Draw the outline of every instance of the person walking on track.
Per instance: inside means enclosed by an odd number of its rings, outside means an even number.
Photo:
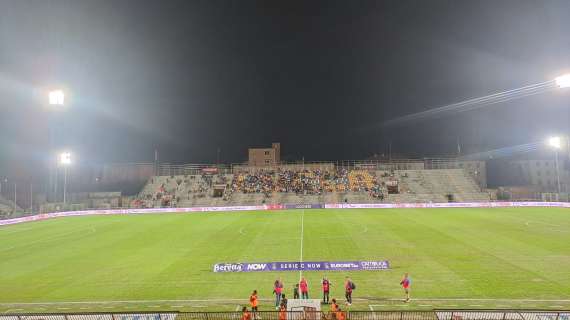
[[[352,303],[352,293],[353,291],[356,287],[353,281],[348,277],[346,277],[345,286],[345,297],[348,305],[350,306]]]
[[[410,293],[411,279],[409,275],[410,274],[406,272],[400,282],[400,284],[404,290],[406,297],[404,301],[407,302],[411,301],[410,300]]]
[[[309,299],[308,290],[308,284],[305,278],[303,276],[299,284],[301,293],[301,299]]]

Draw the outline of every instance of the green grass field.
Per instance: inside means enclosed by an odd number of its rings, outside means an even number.
[[[0,312],[179,310],[235,310],[238,304],[246,304],[251,289],[258,289],[261,299],[272,299],[272,285],[275,277],[283,277],[286,295],[291,295],[293,285],[299,276],[298,272],[270,273],[213,273],[212,265],[219,262],[298,261],[302,250],[304,261],[388,259],[393,267],[387,271],[329,272],[333,296],[343,298],[342,280],[349,274],[356,283],[354,310],[457,308],[529,308],[570,309],[570,210],[557,208],[497,208],[492,209],[462,209],[298,210],[265,212],[164,214],[71,217],[0,227]],[[402,303],[403,293],[397,282],[406,270],[413,277],[412,303]],[[305,272],[313,299],[320,297],[321,272]],[[270,310],[271,301],[262,301],[261,310]],[[301,243],[301,221],[304,231]]]

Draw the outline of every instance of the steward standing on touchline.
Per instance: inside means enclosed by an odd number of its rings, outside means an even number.
[[[356,287],[353,281],[348,277],[346,277],[345,288],[345,297],[348,305],[350,306],[352,303],[352,293],[353,291]]]
[[[323,302],[324,304],[328,304],[329,302],[329,296],[331,283],[326,276],[321,281],[323,293]]]

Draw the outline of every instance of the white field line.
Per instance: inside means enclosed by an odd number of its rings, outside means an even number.
[[[529,223],[540,224],[541,224],[553,227],[561,227],[560,225],[554,224],[538,221],[529,220],[527,221],[526,221],[525,225],[528,226],[531,224]]]
[[[3,313],[7,313],[6,314],[11,312],[18,311],[23,311],[23,309],[9,309],[7,310]]]
[[[301,222],[301,235],[300,239],[301,239],[300,251],[300,255],[299,262],[302,263],[303,261],[303,250],[304,232],[304,219],[305,209],[302,209]],[[301,281],[302,275],[302,270],[300,270],[299,273],[299,281]]]
[[[372,305],[369,305],[369,307],[370,311],[374,311],[374,309]]]
[[[99,304],[117,304],[164,303],[180,303],[207,302],[221,303],[242,302],[246,300],[242,299],[177,299],[169,300],[159,299],[157,300],[119,300],[97,301],[72,301],[50,302],[0,302],[0,306],[16,306],[39,305],[55,305],[76,304],[80,305]],[[506,299],[498,298],[496,299],[490,298],[413,298],[414,301],[442,301],[457,302],[464,301],[468,302],[472,301],[475,302],[479,301],[484,302],[533,302],[570,303],[570,299]],[[388,299],[382,299],[382,301],[402,301],[402,298],[390,298]],[[354,298],[355,301],[370,301],[375,299],[358,298]],[[271,298],[266,299],[258,299],[261,301],[275,301]],[[368,306],[385,306],[385,304],[371,304]],[[451,303],[449,306],[453,306]]]
[[[0,234],[10,234],[22,232],[32,230],[32,228],[18,229],[10,230],[12,229],[4,229],[0,228]]]
[[[63,239],[67,236],[70,235],[87,230],[91,231],[90,232],[86,234],[91,234],[96,232],[96,229],[92,227],[88,228],[90,229],[79,229],[49,237],[41,239],[38,239],[30,242],[26,242],[21,245],[17,246],[13,246],[0,250],[0,252],[3,252],[11,250],[15,248],[19,248],[24,247],[38,243],[43,243],[50,242],[50,241]]]

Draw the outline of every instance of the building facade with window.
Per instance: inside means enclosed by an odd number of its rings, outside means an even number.
[[[557,184],[557,172],[555,160],[517,160],[512,163],[517,166],[517,171],[521,174],[523,179],[530,185],[541,187],[542,190],[546,192],[556,192],[558,187]],[[560,161],[558,170],[559,170],[561,188],[561,192],[568,192],[568,186],[570,182],[570,172],[565,168],[564,161]]]
[[[274,165],[280,162],[280,143],[272,143],[271,148],[248,148],[248,164],[251,166],[255,166]]]

